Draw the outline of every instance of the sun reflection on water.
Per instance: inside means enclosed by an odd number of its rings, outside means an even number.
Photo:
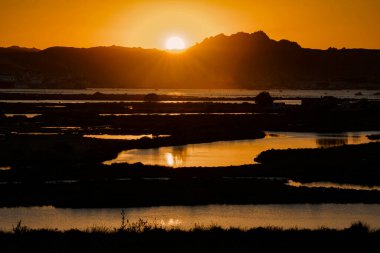
[[[170,153],[165,153],[166,163],[167,165],[172,167],[173,165],[174,167],[174,159],[172,154]]]
[[[161,223],[159,224],[165,227],[177,227],[181,225],[182,223],[182,221],[178,219],[171,218],[166,221],[162,219],[161,219],[159,223]]]
[[[377,132],[336,133],[332,134],[301,133],[292,132],[268,132],[266,137],[262,139],[227,141],[222,141],[209,143],[193,144],[180,146],[164,147],[148,149],[135,149],[120,152],[117,158],[103,162],[107,165],[115,163],[134,163],[141,162],[147,165],[157,165],[175,167],[199,167],[197,166],[212,167],[249,164],[254,163],[254,158],[258,156],[261,152],[272,149],[284,149],[315,148],[326,148],[345,145],[366,143],[371,142],[366,136]]]

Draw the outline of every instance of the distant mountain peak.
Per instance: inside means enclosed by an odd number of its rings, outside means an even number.
[[[32,47],[34,48],[29,48],[17,46],[11,46],[5,49],[7,49],[13,51],[17,51],[32,52],[36,52],[40,51],[39,49]]]
[[[263,31],[260,30],[260,31],[255,32],[250,35],[254,38],[265,40],[270,40],[269,36]]]
[[[252,33],[241,32],[230,35],[220,34],[206,39],[187,50],[182,54],[171,54],[163,50],[112,46],[108,47],[77,48],[65,47],[52,47],[36,52],[32,50],[18,47],[0,48],[0,73],[14,75],[18,78],[14,85],[22,84],[34,88],[113,87],[140,88],[247,88],[263,89],[278,88],[327,89],[373,88],[380,89],[380,50],[359,50],[355,49],[337,50],[319,50],[303,48],[295,42],[287,40],[272,40],[263,30]]]
[[[258,31],[253,33],[239,32],[228,36],[223,33],[213,36],[207,38],[200,43],[199,44],[210,41],[232,40],[238,39],[241,40],[245,39],[248,40],[263,40],[263,41],[267,40],[267,41],[271,40],[267,34],[265,32],[261,31]]]
[[[239,49],[246,48],[260,48],[277,47],[285,49],[297,49],[302,47],[298,43],[287,40],[283,40],[277,41],[272,39],[263,31],[258,31],[253,33],[240,32],[227,36],[225,34],[221,34],[211,37],[207,38],[200,43],[196,44],[192,49],[217,50],[221,50],[231,48],[235,48]]]

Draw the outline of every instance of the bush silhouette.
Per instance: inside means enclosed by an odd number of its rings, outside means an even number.
[[[263,91],[265,92],[260,92],[255,98],[255,102],[258,106],[262,107],[266,107],[271,106],[273,105],[273,101],[274,101],[272,97],[269,93],[270,92]]]
[[[159,96],[157,94],[153,93],[150,93],[144,96],[144,101],[147,102],[154,102],[159,100]]]

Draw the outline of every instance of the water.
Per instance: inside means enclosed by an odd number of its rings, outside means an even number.
[[[107,165],[115,163],[134,163],[141,162],[148,165],[158,165],[174,167],[194,167],[198,166],[211,167],[237,165],[252,164],[254,158],[258,156],[261,152],[271,149],[277,149],[318,148],[322,148],[338,146],[347,144],[359,144],[371,142],[366,136],[372,134],[380,132],[354,132],[327,134],[309,133],[287,132],[268,132],[266,138],[250,140],[226,141],[178,146],[156,148],[150,149],[137,149],[122,151],[115,159],[103,162]]]
[[[195,224],[207,226],[218,225],[225,228],[236,227],[244,229],[256,227],[264,227],[273,226],[287,228],[307,228],[314,229],[325,227],[341,229],[349,227],[353,223],[357,221],[365,222],[373,228],[380,228],[380,204],[288,204],[284,205],[218,205],[196,206],[170,206],[139,208],[125,208],[125,218],[134,223],[140,218],[167,228],[178,228],[186,230],[193,228]],[[20,219],[24,225],[33,228],[48,228],[66,230],[73,228],[84,229],[95,226],[103,226],[111,228],[119,227],[121,222],[121,209],[110,208],[98,209],[66,209],[50,207],[33,207],[29,208],[19,207],[17,208],[0,208],[0,230],[10,230]]]
[[[120,140],[137,140],[143,138],[148,138],[152,139],[155,138],[170,137],[170,135],[151,135],[153,134],[147,135],[114,135],[104,134],[101,134],[97,135],[85,135],[82,137],[89,138],[101,139]]]
[[[67,130],[81,130],[82,128],[83,127],[75,126],[52,126],[48,127],[42,127],[40,128],[47,129],[52,129]]]
[[[0,92],[7,93],[39,94],[93,94],[97,92],[108,94],[127,94],[131,95],[142,94],[155,93],[159,95],[186,96],[203,97],[217,98],[216,97],[236,98],[250,96],[248,97],[255,96],[264,90],[233,89],[135,89],[97,88],[90,88],[88,89],[0,89]],[[318,98],[324,96],[333,96],[339,98],[357,98],[380,99],[380,95],[374,95],[380,91],[378,90],[304,90],[272,89],[274,90],[269,90],[270,94],[275,97],[288,98]],[[362,95],[358,96],[359,91]]]
[[[261,113],[123,113],[121,114],[99,114],[99,116],[142,116],[172,116],[191,115],[252,115],[263,114]],[[272,113],[275,114],[277,113]]]
[[[125,102],[127,101],[107,100],[0,100],[0,103],[20,103],[43,104],[76,104],[95,103],[118,103]],[[58,107],[61,108],[61,107],[62,106]]]
[[[380,191],[380,186],[368,186],[352,184],[345,184],[330,182],[314,182],[304,183],[298,182],[291,180],[289,180],[287,184],[288,186],[297,187],[318,188],[330,188],[346,190],[351,190],[372,191]]]
[[[22,116],[28,118],[33,118],[41,115],[43,114],[3,114],[7,117],[13,117]]]
[[[47,104],[74,104],[97,103],[123,103],[127,102],[140,103],[146,102],[142,100],[127,100],[129,99],[121,100],[98,100],[94,99],[90,100],[68,100],[64,99],[60,100],[52,100],[46,99],[48,100],[0,100],[1,103],[16,103]],[[254,100],[209,100],[205,101],[201,100],[168,100],[166,101],[157,101],[157,103],[164,103],[168,104],[177,103],[201,103],[205,102],[210,103],[237,104],[244,104],[242,103],[255,104]],[[301,105],[303,101],[299,100],[274,100],[274,103],[284,103],[290,105]]]
[[[59,135],[62,133],[54,133],[38,132],[26,132],[28,133],[20,132],[11,132],[11,134],[18,135],[24,135],[39,136],[52,136]]]

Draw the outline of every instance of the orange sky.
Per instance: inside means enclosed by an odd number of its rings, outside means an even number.
[[[0,46],[7,46],[16,45],[30,47],[44,48],[57,45],[64,46],[84,47],[118,45],[123,46],[135,46],[147,48],[164,48],[166,39],[173,35],[183,37],[187,45],[191,46],[207,37],[223,33],[227,35],[241,31],[252,32],[263,29],[271,38],[278,40],[283,38],[298,42],[303,47],[326,49],[331,46],[353,48],[380,48],[380,0],[374,0],[265,0],[194,0],[188,1],[156,0],[19,0],[0,0]]]

